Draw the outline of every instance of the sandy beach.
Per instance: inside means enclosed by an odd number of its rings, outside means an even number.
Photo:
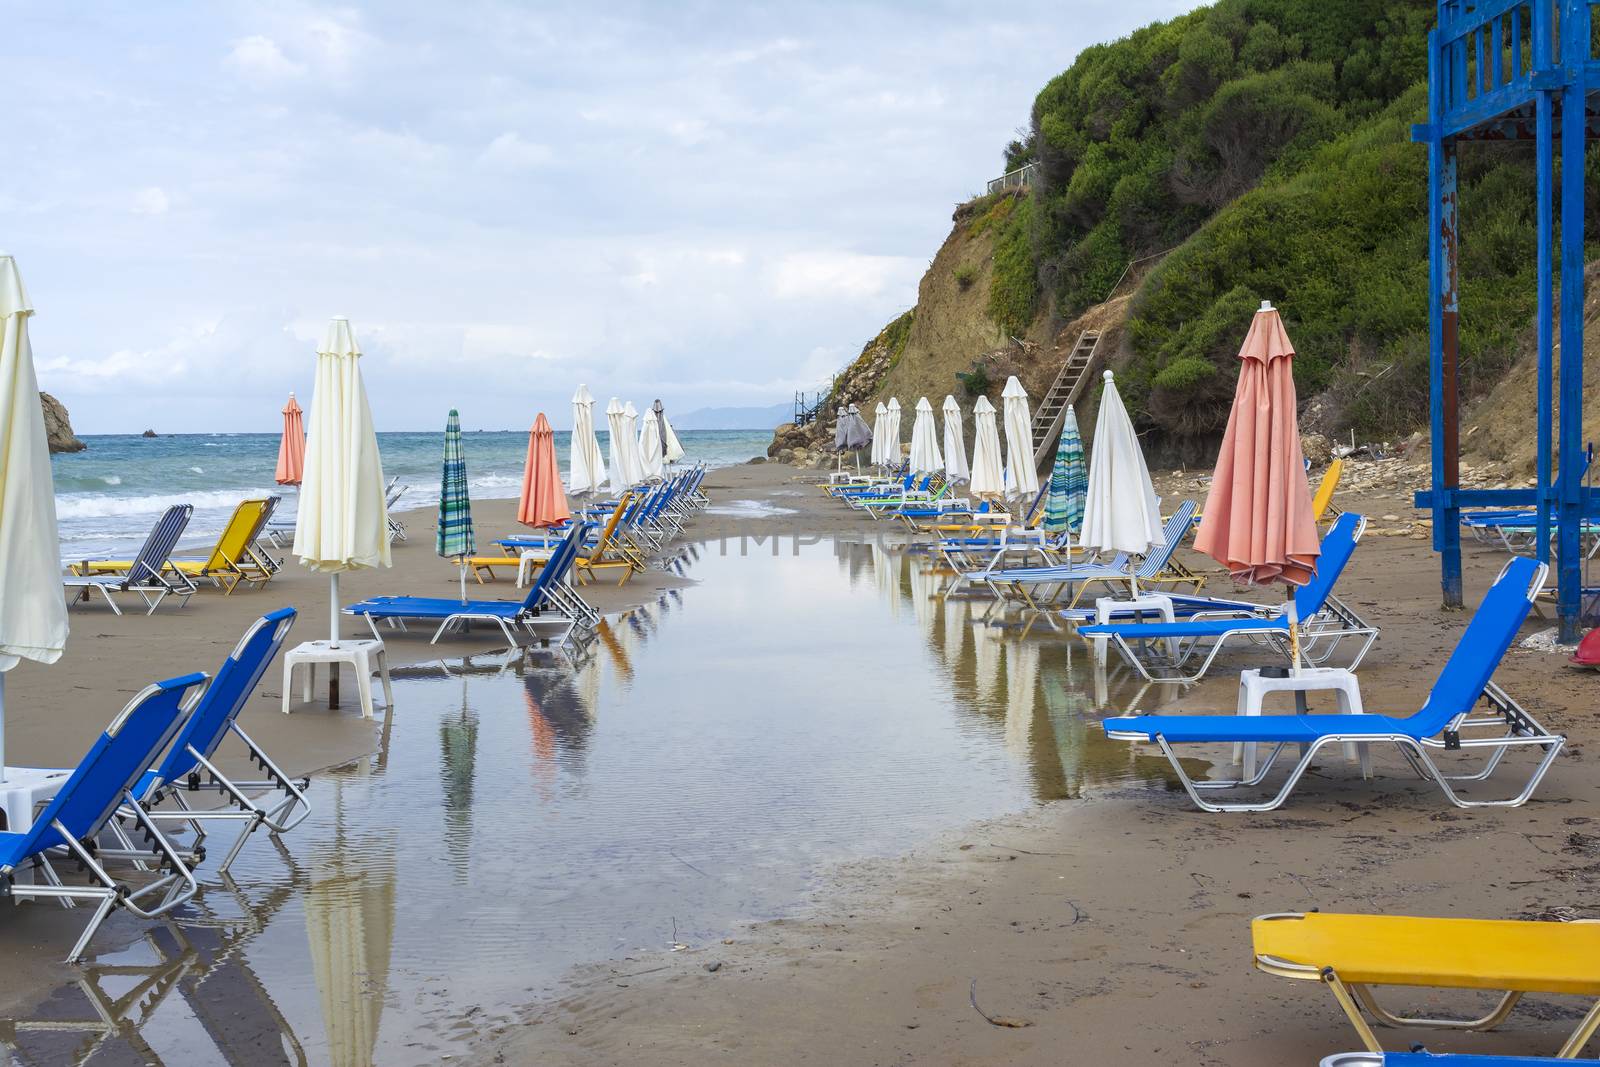
[[[1401,773],[1397,757],[1377,753],[1378,777],[1367,783],[1339,758],[1318,769],[1288,806],[1272,815],[1203,815],[1174,791],[1132,785],[1090,791],[908,843],[900,855],[836,864],[816,873],[801,908],[674,949],[594,960],[452,1052],[459,1062],[1009,1064],[1076,1062],[1265,1065],[1304,1063],[1355,1044],[1333,1001],[1321,987],[1265,977],[1250,968],[1248,919],[1263,912],[1316,909],[1494,917],[1590,918],[1594,913],[1596,790],[1584,775],[1595,679],[1548,654],[1513,651],[1496,679],[1571,744],[1532,803],[1521,809],[1461,812]],[[117,618],[98,605],[73,610],[69,652],[51,669],[24,663],[10,679],[8,738],[13,763],[68,764],[129,694],[149,679],[215,666],[255,615],[288,602],[302,610],[295,637],[320,636],[327,629],[326,582],[291,563],[264,591],[202,592],[184,609]],[[1407,712],[1417,705],[1466,617],[1439,612],[1437,576],[1427,541],[1375,531],[1363,542],[1341,589],[1384,632],[1360,672],[1367,708]],[[884,527],[818,493],[815,473],[769,464],[718,469],[706,481],[713,504],[684,534],[704,550],[783,551],[794,541],[874,538]],[[381,724],[318,704],[279,714],[279,674],[269,671],[242,722],[279,761],[302,774],[348,762],[376,749]],[[64,918],[34,907],[23,922],[0,923],[0,948],[31,963],[0,980],[0,1006],[23,1018],[40,991],[71,972],[39,949],[58,938]],[[458,578],[432,551],[431,513],[411,512],[392,572],[361,572],[345,579],[347,597],[395,591],[450,594]],[[1577,1000],[1537,998],[1493,1036],[1457,1038],[1451,1049],[1553,1049],[1580,1009]],[[689,582],[654,569],[625,586],[591,584],[585,594],[612,614]],[[1177,709],[1232,708],[1236,679],[1228,670],[1167,702]],[[1395,493],[1341,496],[1340,506],[1378,516],[1401,510]],[[1480,593],[1500,563],[1497,552],[1469,552],[1468,589]],[[396,664],[437,659],[422,635],[388,642]],[[510,529],[509,501],[479,507],[480,538]],[[451,639],[447,656],[493,648],[498,633]],[[111,945],[138,937],[141,924],[121,915],[101,935]],[[1170,500],[1193,489],[1176,473],[1160,479]],[[1114,690],[1154,707],[1165,693]],[[504,580],[481,592],[515,596]],[[403,705],[388,728],[407,730]],[[1388,1033],[1393,1048],[1413,1035]]]

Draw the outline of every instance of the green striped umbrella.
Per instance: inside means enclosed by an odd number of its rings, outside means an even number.
[[[465,559],[475,552],[475,539],[458,412],[453,408],[449,413],[445,430],[441,485],[436,533],[436,553],[442,557],[455,558],[461,566],[462,600],[466,602],[466,572]]]
[[[1069,529],[1076,531],[1081,525],[1087,490],[1087,474],[1082,445],[1074,409],[1069,404],[1058,443],[1058,449],[1050,480],[1045,509],[1044,528],[1049,532],[1060,533]]]

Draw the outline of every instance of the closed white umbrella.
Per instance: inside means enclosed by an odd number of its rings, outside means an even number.
[[[971,494],[978,497],[1001,497],[1004,493],[1004,473],[1001,456],[1001,450],[995,409],[986,396],[980,396],[974,405],[975,439],[971,465],[969,489]]]
[[[573,409],[573,429],[571,434],[568,485],[569,493],[578,494],[599,491],[606,479],[605,462],[595,433],[593,409],[594,399],[585,385],[580,383],[572,399]]]
[[[892,397],[887,400],[885,422],[885,437],[882,462],[889,465],[898,465],[902,459],[900,430],[901,420],[901,408],[897,398]]]
[[[931,474],[940,471],[944,465],[938,442],[938,432],[931,403],[924,397],[917,402],[911,441],[910,461],[912,470],[918,474]]]
[[[947,395],[942,406],[943,416],[944,447],[943,451],[946,480],[953,482],[969,480],[970,474],[963,434],[961,407],[952,395]]]
[[[68,622],[60,578],[61,568],[51,466],[39,392],[28,335],[31,306],[12,256],[0,254],[0,407],[0,782],[7,779],[4,755],[4,675],[24,658],[45,664],[54,663],[63,652],[68,635]]]
[[[887,418],[887,406],[881,401],[875,406],[875,418],[872,430],[872,443],[870,455],[870,461],[874,464],[879,464],[883,462],[884,449],[887,438],[886,422]]]
[[[299,510],[293,552],[308,569],[329,573],[331,602],[330,645],[338,646],[340,613],[339,573],[352,570],[391,565],[384,480],[371,412],[359,365],[361,353],[347,318],[333,318],[318,351]],[[337,672],[331,672],[330,704],[337,704]]]
[[[1112,372],[1106,371],[1093,443],[1080,543],[1084,548],[1106,552],[1143,553],[1161,540],[1163,534],[1159,503],[1134,429],[1116,387]]]
[[[661,478],[664,467],[664,459],[658,414],[653,410],[648,410],[644,415],[637,443],[642,475],[646,478]]]
[[[1031,425],[1027,393],[1016,376],[1010,376],[1002,392],[1007,460],[1007,485],[1009,494],[1031,497],[1038,493],[1040,486],[1034,459]]]
[[[637,484],[645,480],[645,475],[638,447],[638,413],[632,402],[624,402],[623,414],[624,426],[624,439],[620,444],[630,483]]]
[[[608,425],[608,451],[610,484],[613,491],[623,491],[632,484],[626,460],[627,429],[622,402],[613,396],[605,409]]]

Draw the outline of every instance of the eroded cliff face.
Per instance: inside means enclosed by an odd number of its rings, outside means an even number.
[[[66,408],[61,402],[50,394],[41,392],[41,399],[49,449],[50,453],[83,451],[87,448],[86,444],[76,437],[71,426]]]

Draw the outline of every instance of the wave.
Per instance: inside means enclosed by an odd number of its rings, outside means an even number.
[[[115,496],[103,494],[67,494],[57,497],[57,514],[60,519],[87,519],[158,514],[171,506],[179,504],[193,504],[197,510],[233,508],[243,499],[270,495],[273,491],[262,489],[257,490],[237,489],[136,496]]]
[[[187,469],[192,472],[198,474],[205,474],[204,469],[198,466],[191,466]]]

